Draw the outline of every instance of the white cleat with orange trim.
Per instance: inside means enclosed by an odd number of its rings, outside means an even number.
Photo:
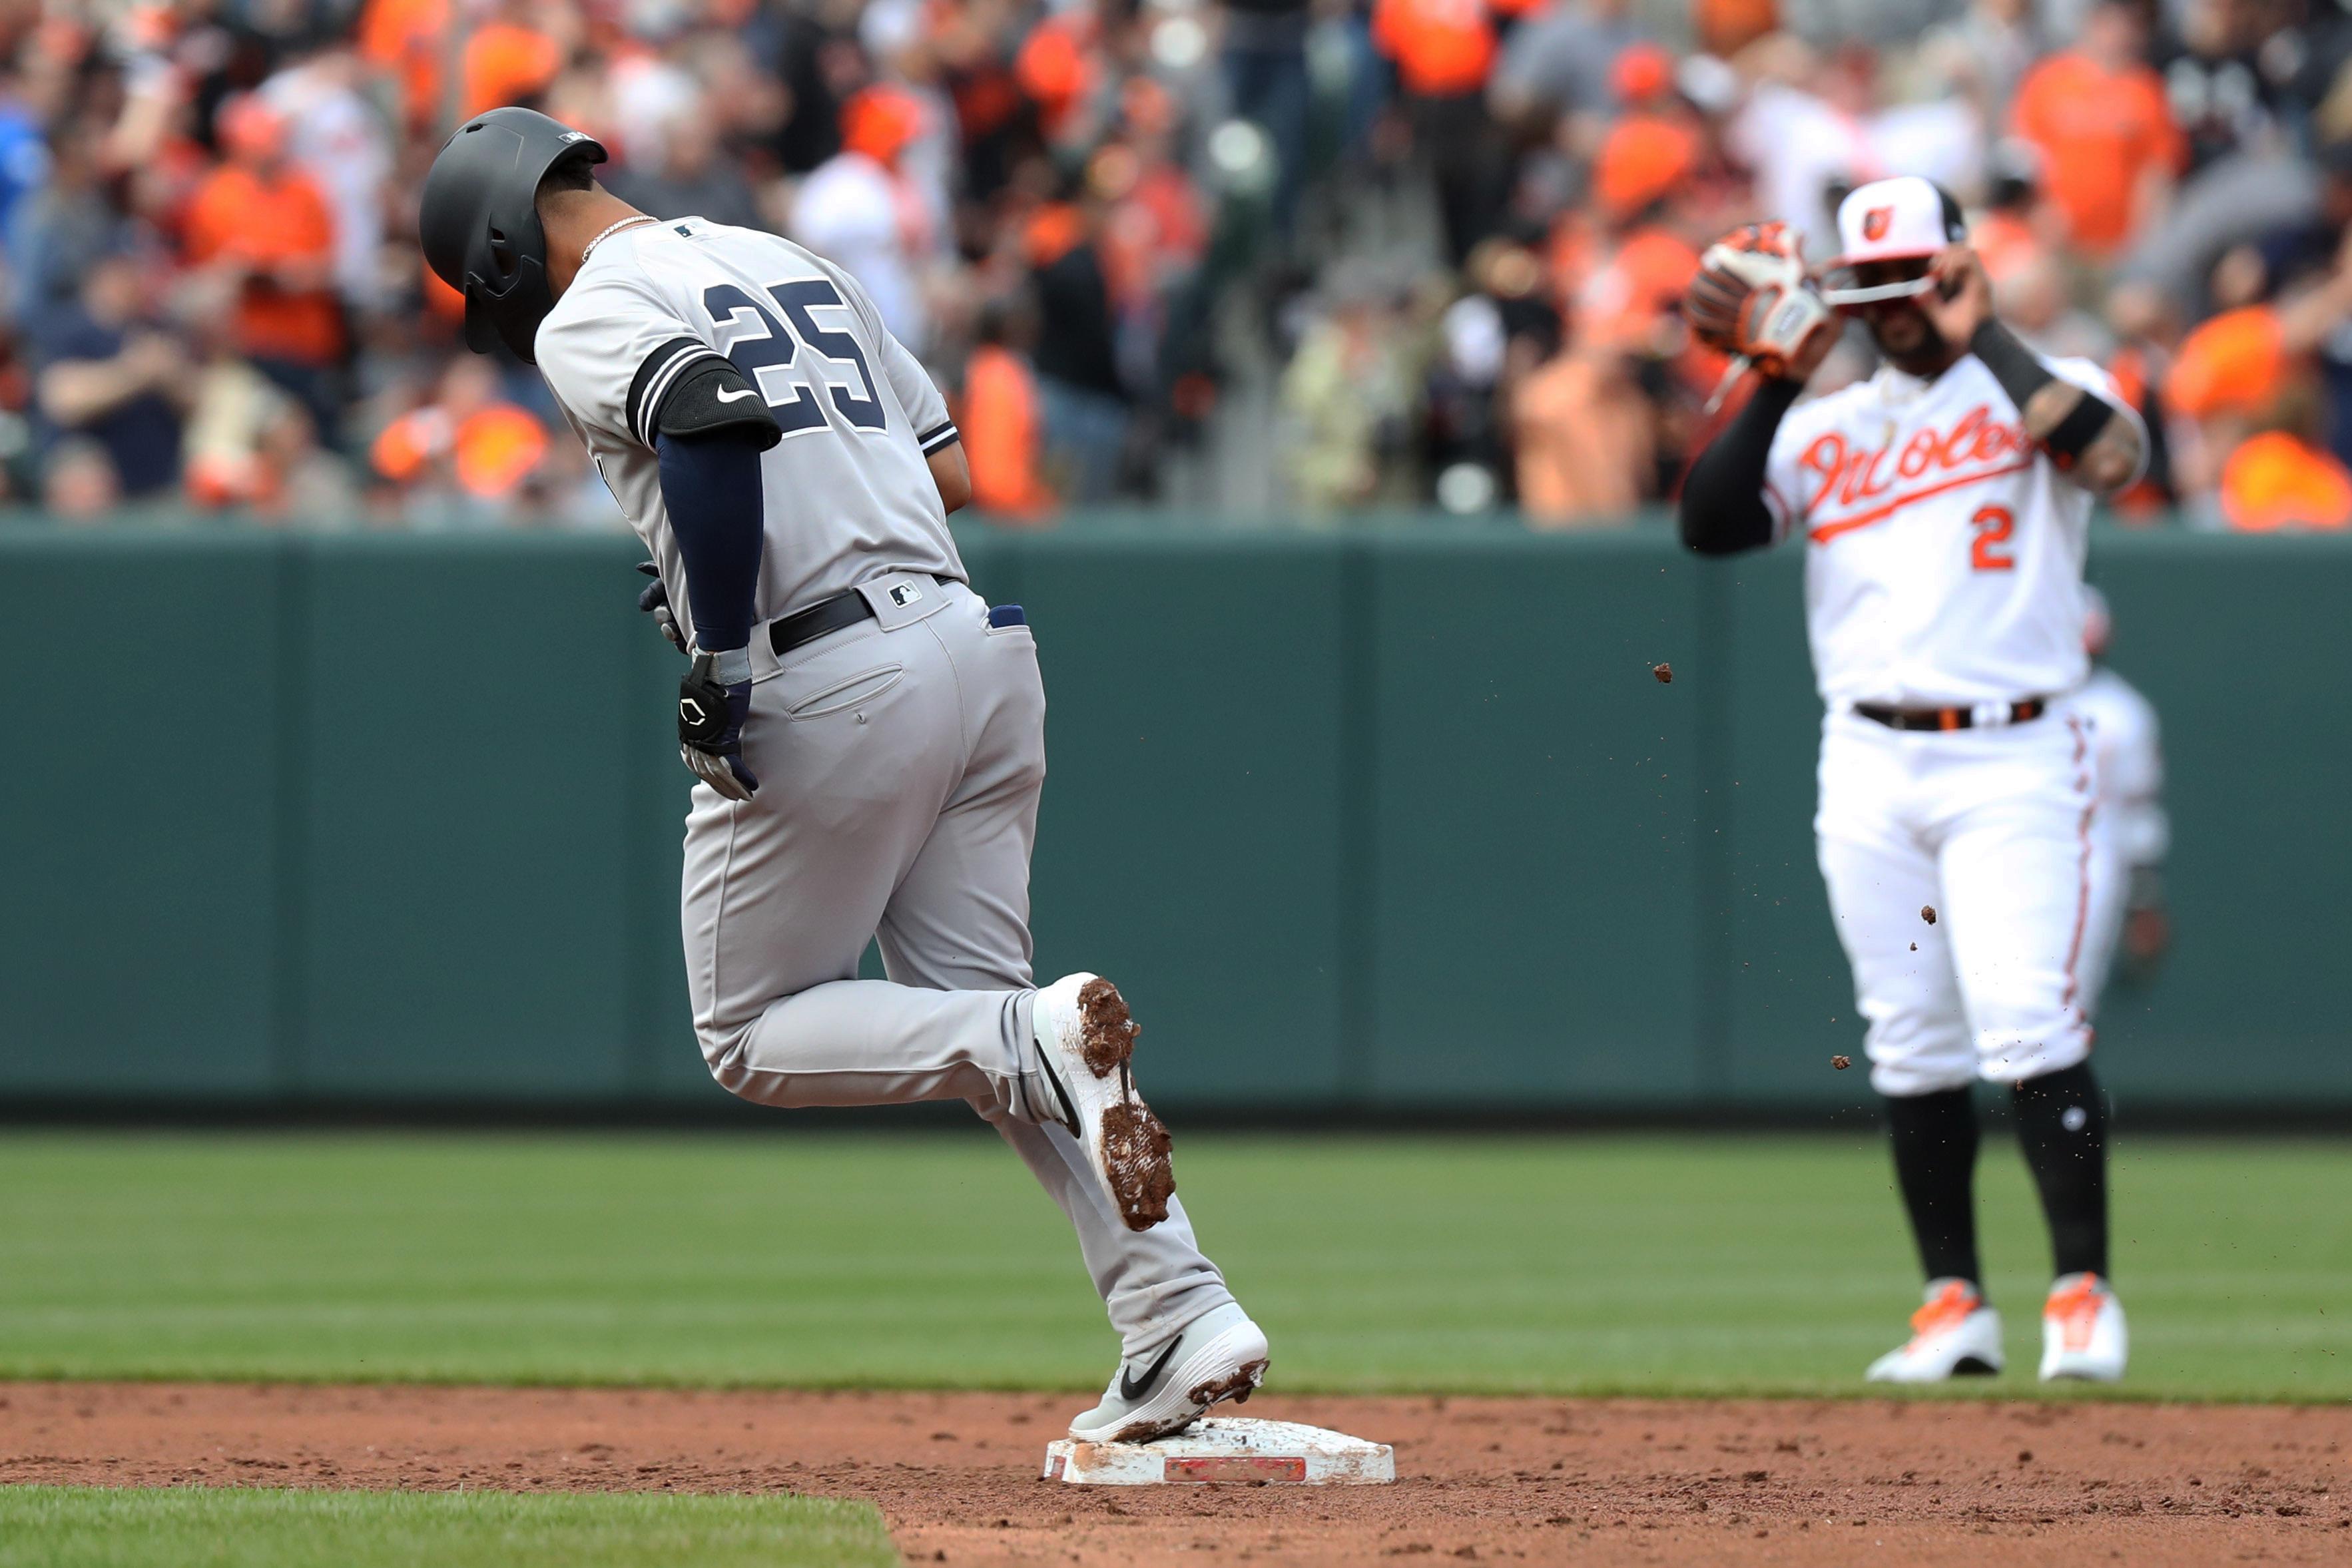
[[[1966,1280],[1948,1278],[1928,1281],[1923,1306],[1911,1318],[1913,1334],[1909,1342],[1873,1362],[1865,1375],[1872,1382],[1915,1384],[1940,1382],[1956,1375],[1994,1375],[2003,1367],[2002,1334],[1998,1312],[1984,1302],[1978,1290]]]
[[[2053,1283],[2043,1311],[2044,1348],[2039,1373],[2042,1381],[2072,1379],[2105,1382],[2120,1381],[2127,1362],[2128,1338],[2124,1312],[2113,1291],[2099,1275],[2086,1272],[2063,1276]]]

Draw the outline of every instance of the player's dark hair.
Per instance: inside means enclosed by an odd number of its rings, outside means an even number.
[[[593,185],[593,168],[597,160],[584,150],[560,158],[542,176],[535,191],[535,201],[555,193],[589,191]]]

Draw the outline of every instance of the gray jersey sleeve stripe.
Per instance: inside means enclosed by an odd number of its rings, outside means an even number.
[[[664,343],[645,360],[633,380],[625,414],[630,434],[640,442],[650,446],[655,422],[662,402],[681,370],[702,358],[724,358],[696,338],[678,338]]]

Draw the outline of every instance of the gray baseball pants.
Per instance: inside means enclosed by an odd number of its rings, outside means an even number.
[[[1219,1272],[1202,1253],[1180,1203],[1151,1230],[1128,1230],[1077,1141],[1046,1113],[1056,1103],[1031,1030],[1034,982],[1027,881],[1044,770],[1044,695],[1034,643],[1027,626],[989,627],[986,604],[965,585],[902,573],[861,587],[877,616],[774,658],[761,627],[753,639],[755,685],[744,754],[761,786],[752,802],[737,804],[698,784],[687,821],[681,919],[695,1027],[715,1080],[740,1098],[784,1107],[867,1105],[963,1098],[1010,1143],[1076,1228],[1086,1265],[1129,1356],[1152,1352],[1198,1317],[1233,1299]],[[887,980],[856,978],[868,939],[878,939]]]

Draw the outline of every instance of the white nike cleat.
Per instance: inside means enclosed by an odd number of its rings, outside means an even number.
[[[2054,1282],[2043,1311],[2044,1348],[2040,1368],[2041,1380],[2075,1379],[2104,1382],[2120,1381],[2127,1360],[2127,1333],[2124,1312],[2113,1291],[2098,1274],[2084,1272],[2063,1276]]]
[[[1067,976],[1035,993],[1032,1023],[1042,1062],[1056,1091],[1064,1121],[1082,1145],[1127,1228],[1141,1232],[1165,1220],[1174,1186],[1169,1133],[1135,1092],[1130,1064],[1134,1040],[1139,1031],[1117,988],[1108,981],[1084,972]]]
[[[1229,1302],[1199,1318],[1147,1361],[1119,1365],[1099,1405],[1072,1420],[1070,1437],[1087,1442],[1146,1442],[1182,1431],[1212,1406],[1223,1401],[1245,1402],[1263,1379],[1269,1361],[1266,1337],[1237,1303]]]
[[[1957,1375],[1997,1375],[2003,1367],[2002,1336],[1998,1312],[1985,1304],[1976,1288],[1966,1281],[1949,1278],[1929,1281],[1923,1306],[1910,1318],[1914,1334],[1906,1343],[1873,1362],[1865,1376],[1872,1382],[1918,1384],[1939,1382]]]

